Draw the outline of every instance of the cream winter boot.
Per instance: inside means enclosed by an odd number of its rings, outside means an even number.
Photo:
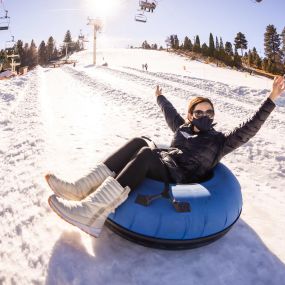
[[[79,201],[83,199],[91,193],[95,191],[107,177],[112,176],[110,177],[115,177],[115,172],[113,172],[104,164],[100,162],[91,172],[91,173],[84,177],[73,183],[69,183],[61,180],[52,174],[46,174],[45,178],[50,187],[57,196],[63,198],[67,200],[74,200]]]
[[[127,199],[130,189],[128,186],[124,188],[119,184],[119,182],[112,177],[108,177],[95,192],[91,194],[85,199],[81,201],[69,201],[59,198],[55,195],[50,196],[48,201],[51,208],[63,219],[69,223],[79,228],[83,231],[93,236],[98,237],[101,231],[105,221],[110,213],[112,212]]]

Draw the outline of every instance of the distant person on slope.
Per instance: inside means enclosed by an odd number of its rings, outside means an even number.
[[[162,90],[157,86],[155,93],[157,98],[157,102],[161,109],[168,125],[175,134],[169,149],[151,148],[143,138],[133,138],[104,161],[96,165],[90,174],[73,183],[65,182],[53,175],[46,175],[47,182],[56,195],[52,195],[49,199],[50,206],[60,217],[84,231],[94,236],[99,236],[105,221],[109,214],[127,199],[129,192],[134,190],[146,177],[174,183],[184,183],[199,182],[208,178],[212,170],[222,158],[245,143],[256,134],[275,107],[274,101],[285,91],[284,81],[283,77],[279,76],[274,79],[271,93],[251,119],[228,134],[215,131],[213,122],[215,113],[213,104],[208,98],[200,97],[193,98],[189,103],[188,108],[187,118],[183,119],[170,102],[162,94]]]

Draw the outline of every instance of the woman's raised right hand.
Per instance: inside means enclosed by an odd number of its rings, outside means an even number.
[[[161,95],[162,95],[162,89],[161,87],[160,89],[158,84],[156,88],[155,94],[157,97]]]

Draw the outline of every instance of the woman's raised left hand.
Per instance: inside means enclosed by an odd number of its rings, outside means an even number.
[[[158,84],[156,88],[155,94],[157,97],[161,95],[162,95],[162,88],[158,87],[160,86]]]
[[[269,98],[273,101],[274,101],[279,97],[280,97],[283,92],[285,92],[285,80],[283,76],[276,76],[274,79],[271,92],[269,96]]]

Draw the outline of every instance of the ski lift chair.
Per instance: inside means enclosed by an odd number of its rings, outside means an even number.
[[[83,42],[89,42],[89,40],[83,35],[84,36],[79,36],[79,40]]]
[[[12,47],[7,47],[6,46],[5,51],[7,54],[12,54],[14,52],[14,48]]]
[[[153,12],[157,5],[157,1],[154,0],[149,2],[148,0],[142,1],[144,0],[140,0],[139,3],[139,5],[142,11],[143,10],[149,12]]]
[[[137,15],[136,13],[135,18],[136,21],[146,23],[147,21],[147,17],[142,13],[138,14]]]
[[[82,30],[80,30],[80,33],[78,37],[79,40],[83,41],[85,37],[82,32]]]
[[[8,17],[8,12],[9,11],[5,10],[5,15],[4,17],[0,17],[0,30],[8,30],[10,22],[10,17]]]
[[[14,51],[16,42],[15,43],[14,36],[11,36],[12,39],[10,41],[6,41],[5,46],[5,50],[6,52],[10,52]]]

